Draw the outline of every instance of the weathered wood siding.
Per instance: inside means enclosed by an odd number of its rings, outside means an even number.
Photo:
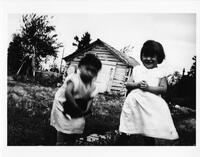
[[[91,53],[96,54],[101,61],[102,63],[102,70],[99,74],[97,81],[102,89],[99,91],[103,92],[108,91],[108,92],[113,91],[121,92],[124,88],[124,84],[127,79],[128,75],[130,70],[125,63],[124,63],[108,49],[105,47],[100,45],[96,45],[85,53]],[[78,64],[80,60],[84,55],[82,54],[80,54],[72,60],[66,64],[66,68],[68,68],[72,65],[78,65]]]
[[[112,91],[116,91],[120,92],[124,91],[124,83],[127,81],[129,69],[126,65],[124,65],[117,63],[114,76],[112,83],[111,91],[112,89]]]

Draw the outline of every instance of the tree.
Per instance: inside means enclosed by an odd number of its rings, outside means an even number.
[[[13,40],[14,41],[10,42],[8,49],[8,73],[12,74],[17,72],[17,71],[21,65],[24,57],[23,58],[24,54],[23,47],[21,38],[19,34],[14,34],[13,36]]]
[[[87,32],[84,34],[83,35],[80,40],[78,36],[76,36],[74,37],[75,43],[73,41],[72,45],[77,47],[77,50],[80,50],[86,47],[91,43],[89,42],[93,39],[91,39],[91,35]]]
[[[171,76],[170,74],[169,82],[168,80],[169,85],[175,85],[176,84],[181,80],[182,76],[178,71],[175,71]]]
[[[188,71],[188,76],[196,78],[196,57],[195,55],[192,59],[194,60],[194,62],[190,69],[189,73]]]
[[[25,14],[26,15],[22,15],[22,19],[23,23],[20,27],[20,31],[17,33],[13,34],[13,39],[10,43],[8,49],[8,68],[12,73],[16,73],[19,68],[23,63],[24,59],[28,56],[32,59],[32,63],[33,75],[35,75],[35,70],[41,66],[41,62],[43,62],[47,56],[50,56],[57,57],[57,53],[59,48],[63,46],[62,43],[57,42],[57,34],[55,34],[55,26],[50,25],[50,22],[47,15]],[[15,56],[16,58],[12,57]]]
[[[132,51],[134,47],[134,46],[129,45],[127,46],[123,47],[125,48],[120,49],[120,52],[124,53],[128,53]]]
[[[50,65],[50,71],[59,73],[59,71],[58,67],[56,63],[54,63]]]
[[[174,73],[171,78],[168,90],[168,98],[170,101],[174,101],[176,99],[178,100],[179,98],[179,102],[173,102],[180,105],[182,105],[193,108],[195,109],[196,105],[196,56],[193,57],[194,62],[190,69],[190,71],[186,74],[188,75],[184,75],[185,70],[183,71],[183,75],[181,75],[177,72]]]

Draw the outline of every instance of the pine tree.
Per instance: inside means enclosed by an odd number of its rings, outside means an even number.
[[[91,39],[91,35],[87,32],[84,34],[83,35],[80,40],[78,36],[76,36],[74,37],[75,43],[72,43],[72,45],[77,47],[77,50],[80,50],[86,47],[90,44]]]

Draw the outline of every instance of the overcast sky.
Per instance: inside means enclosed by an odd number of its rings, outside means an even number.
[[[71,45],[74,41],[74,36],[78,35],[80,38],[85,32],[89,32],[91,35],[92,41],[94,41],[98,38],[115,48],[119,50],[125,46],[130,45],[134,47],[132,51],[127,54],[133,57],[139,61],[140,50],[142,45],[145,41],[150,39],[155,40],[159,42],[163,45],[166,55],[166,59],[163,66],[173,71],[177,70],[181,72],[184,67],[188,72],[193,62],[192,58],[196,53],[196,15],[191,13],[190,14],[182,13],[181,14],[175,13],[115,13],[72,13],[66,13],[62,14],[46,14],[54,18],[50,20],[51,24],[56,26],[56,32],[58,35],[58,40],[64,44],[65,51],[63,56],[66,56],[75,51],[75,47]],[[10,41],[12,34],[16,32],[20,25],[21,21],[21,14],[8,14],[8,41]],[[61,50],[59,56],[61,57],[63,49]],[[57,62],[60,63],[60,57]]]

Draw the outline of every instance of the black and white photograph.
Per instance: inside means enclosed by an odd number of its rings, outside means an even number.
[[[8,8],[3,11],[2,21],[6,21],[2,30],[3,42],[3,49],[5,64],[3,74],[5,78],[4,101],[3,105],[6,112],[3,120],[6,128],[4,140],[5,147],[9,148],[15,146],[25,149],[29,146],[42,146],[59,149],[70,149],[87,148],[91,149],[95,147],[108,149],[136,149],[144,148],[143,151],[149,148],[176,148],[180,145],[183,150],[189,146],[196,149],[198,145],[197,121],[198,117],[197,88],[197,59],[199,48],[199,14],[194,0],[192,6],[187,7],[187,0],[185,0],[185,6],[181,3],[171,3],[172,9],[167,10],[165,5],[160,4],[161,8],[156,10],[148,8],[154,4],[140,4],[141,10],[132,11],[129,0],[121,6],[126,9],[120,9],[120,5],[115,4],[116,8],[108,9],[113,2],[108,4],[101,12],[97,4],[88,1],[81,7],[82,2],[65,3],[67,10],[61,3],[57,9],[42,9],[46,4],[41,2],[39,9],[26,9],[19,11],[7,3],[1,3]],[[108,3],[98,2],[100,8]],[[173,11],[176,6],[181,11]],[[46,5],[53,7],[53,3]],[[185,7],[188,11],[183,11]]]

